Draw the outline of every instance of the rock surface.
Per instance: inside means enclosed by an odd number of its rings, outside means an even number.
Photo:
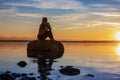
[[[67,66],[59,70],[62,74],[72,76],[80,74],[80,70],[76,68],[74,68],[71,66]]]
[[[85,76],[90,77],[96,77],[92,74],[88,74]]]
[[[9,74],[8,74],[4,73],[6,74],[1,74],[0,76],[0,80],[15,80],[13,76]]]
[[[62,43],[58,41],[52,40],[40,40],[42,41],[38,40],[33,40],[35,41],[30,41],[32,42],[28,43],[27,48],[27,56],[30,57],[35,57],[42,56],[47,59],[54,59],[62,57],[64,52],[64,47]]]
[[[36,80],[36,77],[32,77],[31,75],[31,77],[26,73],[14,73],[10,72],[12,73],[4,73],[0,74],[0,80]],[[31,73],[30,72],[30,74],[31,74]],[[32,74],[33,74],[33,73],[32,72]]]
[[[28,64],[24,61],[21,61],[16,64],[21,67],[24,67]]]

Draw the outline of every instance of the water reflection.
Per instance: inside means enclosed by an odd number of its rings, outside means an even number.
[[[118,56],[120,56],[120,43],[116,49],[116,53],[117,51]]]
[[[49,78],[46,76],[50,75],[50,71],[53,70],[52,67],[54,60],[55,59],[47,59],[42,56],[38,56],[38,57],[35,58],[37,59],[30,57],[32,58],[32,62],[35,63],[39,64],[38,65],[38,71],[40,75],[40,79],[43,80],[47,80]]]
[[[61,44],[57,44],[58,42],[53,43],[55,44],[51,44],[55,46],[53,47],[52,45],[52,48],[48,46],[47,46],[45,42],[46,47],[45,45],[44,47],[42,46],[41,48],[41,45],[35,45],[32,43],[35,42],[33,43],[40,43],[40,42],[33,41],[28,44],[27,49],[27,57],[30,58],[32,63],[37,63],[38,67],[38,71],[40,75],[40,79],[43,80],[48,80],[48,78],[49,80],[48,75],[52,75],[50,73],[50,71],[54,70],[52,68],[53,62],[56,62],[54,60],[58,58],[61,58],[62,57],[64,52],[64,48],[62,44],[60,43]],[[56,51],[54,48],[57,48]],[[44,45],[43,44],[43,43],[40,44]],[[37,48],[34,48],[35,46]],[[53,50],[53,48],[54,49],[54,53]],[[34,46],[33,48],[33,44]]]
[[[110,73],[120,73],[120,56],[118,56],[118,54],[119,52],[120,54],[120,50],[116,48],[118,48],[120,45],[118,44],[113,43],[107,44],[90,44],[72,43],[62,43],[64,44],[65,52],[64,56],[58,60],[60,62],[53,62],[52,66],[54,69],[58,69],[58,66],[65,65],[83,66],[88,67],[96,68],[98,70],[104,71]],[[36,57],[37,58],[30,57],[26,57],[26,44],[28,43],[24,42],[25,43],[21,42],[17,43],[13,42],[6,43],[0,42],[0,71],[4,71],[8,70],[12,72],[21,73],[25,73],[29,74],[30,73],[34,73],[38,75],[39,75],[38,72],[38,58]],[[23,69],[21,68],[16,65],[17,62],[22,61],[20,60],[27,61],[25,62],[30,63]],[[50,76],[55,76],[58,74],[54,74]],[[118,51],[117,53],[117,49]],[[31,62],[30,60],[31,58]]]

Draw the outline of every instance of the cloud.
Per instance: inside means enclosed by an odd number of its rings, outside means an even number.
[[[112,13],[114,12],[106,13],[98,12],[94,12],[90,14],[98,15],[104,17],[120,17],[120,13],[114,13],[116,12]]]
[[[16,13],[16,16],[28,17],[39,18],[44,16],[41,14],[36,14],[24,13]]]
[[[107,4],[92,4],[88,6],[95,7],[111,7],[113,5]]]
[[[120,27],[120,23],[118,22],[107,22],[103,21],[105,22],[101,21],[92,21],[94,22],[89,22],[89,24],[90,24],[97,27],[97,26],[106,25],[111,25],[115,26]]]
[[[35,7],[36,4],[34,3],[4,3],[4,5],[15,6],[24,6],[31,7]]]
[[[120,28],[120,23],[114,22],[102,22],[105,24],[110,25],[119,26]]]
[[[33,0],[33,2],[31,3],[4,3],[4,5],[8,5],[17,6],[25,6],[38,8],[45,9],[85,9],[86,7],[82,5],[83,4],[79,1],[75,0],[68,0],[70,1],[66,0]]]
[[[109,4],[90,4],[92,5],[88,5],[90,9],[91,10],[95,10],[103,12],[110,11],[119,11],[119,5]]]
[[[0,13],[12,13],[16,11],[14,8],[10,8],[12,9],[8,9],[6,10],[0,9]]]
[[[119,2],[120,2],[120,0],[113,0]]]
[[[73,29],[77,29],[81,27],[67,27],[62,29],[68,30]]]
[[[50,16],[54,19],[56,19],[60,21],[67,22],[75,22],[73,21],[78,22],[80,19],[85,18],[87,17],[87,14],[79,13],[70,13],[72,14],[67,14],[55,16]]]
[[[10,8],[12,9],[4,10],[0,10],[0,15],[3,16],[17,16],[26,17],[39,18],[44,16],[46,16],[42,14],[38,14],[26,13],[22,13],[16,12],[18,11],[14,8]]]
[[[15,16],[16,10],[15,8],[11,8],[6,10],[0,9],[0,17],[5,16],[6,16],[9,17],[7,16],[11,17]]]
[[[103,3],[105,4],[93,4],[89,5],[90,7],[103,8],[112,8],[116,6],[117,5],[111,4],[107,4]]]

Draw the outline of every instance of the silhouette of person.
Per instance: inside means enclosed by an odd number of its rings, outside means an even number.
[[[48,37],[51,39],[49,40],[54,40],[53,35],[51,31],[51,27],[49,23],[48,22],[46,17],[43,17],[42,19],[42,23],[40,25],[38,36],[37,36],[39,40],[44,40]]]

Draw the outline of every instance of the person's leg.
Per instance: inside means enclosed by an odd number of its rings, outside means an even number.
[[[41,35],[39,33],[38,36],[37,35],[38,39],[39,40],[45,40],[47,36],[45,33]]]
[[[54,39],[53,35],[51,31],[48,31],[47,33],[49,38],[51,39],[49,40],[54,40]]]

